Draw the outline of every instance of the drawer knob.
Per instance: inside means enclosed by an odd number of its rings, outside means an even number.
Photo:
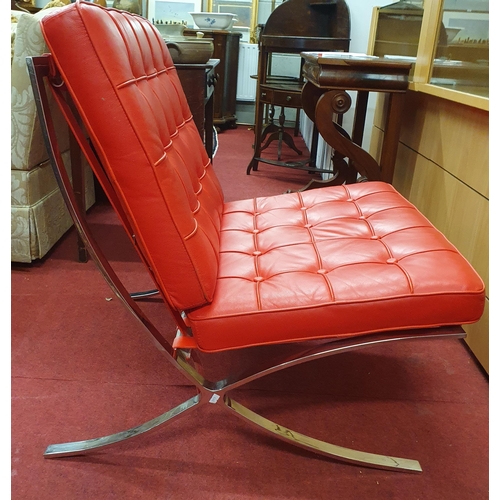
[[[289,102],[293,99],[292,98],[291,96],[287,96],[286,99],[287,102]]]

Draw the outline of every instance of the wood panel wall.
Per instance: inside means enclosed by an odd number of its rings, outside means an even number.
[[[481,320],[476,325],[466,325],[467,343],[477,359],[487,372],[489,371],[489,147],[489,112],[419,92],[409,91],[406,96],[394,179],[393,183],[397,190],[416,206],[459,249],[480,275],[485,283],[487,298],[485,312]],[[379,160],[384,131],[387,102],[386,95],[379,95],[375,114],[370,147],[370,153]]]

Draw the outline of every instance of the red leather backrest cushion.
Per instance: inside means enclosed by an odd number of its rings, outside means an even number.
[[[155,28],[143,17],[85,2],[67,5],[42,21],[42,29],[49,48],[74,100],[105,169],[121,200],[134,230],[136,239],[158,281],[159,286],[177,309],[188,309],[210,302],[213,296],[218,268],[219,234],[223,200],[223,194],[195,125],[173,63],[165,43]]]

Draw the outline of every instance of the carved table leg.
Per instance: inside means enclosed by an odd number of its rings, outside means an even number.
[[[279,126],[278,126],[274,123],[274,119],[275,111],[274,105],[271,105],[268,115],[269,121],[264,128],[262,132],[261,143],[264,143],[266,137],[270,134],[279,131]]]
[[[350,166],[354,167],[358,173],[370,180],[380,180],[380,167],[374,158],[359,146],[350,140],[346,134],[340,132],[340,127],[332,121],[332,113],[341,111],[345,105],[347,94],[342,91],[332,90],[322,95],[318,101],[316,108],[316,122],[319,131],[326,141],[335,151],[339,151],[343,156],[350,159]]]
[[[351,140],[349,136],[333,119],[334,114],[342,115],[350,108],[351,100],[348,94],[342,90],[335,90],[321,89],[308,82],[304,87],[302,93],[303,107],[308,117],[314,121],[322,137],[334,149],[334,177],[327,181],[311,181],[303,190],[326,185],[336,185],[344,183],[356,182],[357,174],[368,180],[381,180],[380,167],[374,158],[357,144]],[[358,105],[354,130],[355,140],[361,144],[368,93],[360,92],[358,96]],[[349,158],[349,164],[347,165],[343,158]]]
[[[362,147],[362,143],[365,124],[367,105],[369,93],[366,91],[358,91],[357,95],[356,106],[353,128],[352,135],[352,141],[356,144]]]
[[[278,121],[279,121],[279,126],[275,125],[272,121],[267,125],[262,134],[262,138],[261,142],[264,142],[266,135],[270,133],[269,137],[264,145],[261,146],[261,151],[265,150],[274,140],[278,140],[278,161],[281,161],[282,145],[283,142],[298,154],[302,156],[302,151],[297,148],[291,135],[284,130],[285,118],[284,107],[282,106]],[[274,104],[272,107],[273,111],[270,119],[273,120],[274,114]]]

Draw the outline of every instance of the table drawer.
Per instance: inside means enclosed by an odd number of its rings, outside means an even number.
[[[284,90],[278,90],[267,87],[265,88],[261,88],[260,95],[261,101],[265,103],[288,107],[297,108],[301,108],[302,104],[301,93],[296,92],[292,92]]]

